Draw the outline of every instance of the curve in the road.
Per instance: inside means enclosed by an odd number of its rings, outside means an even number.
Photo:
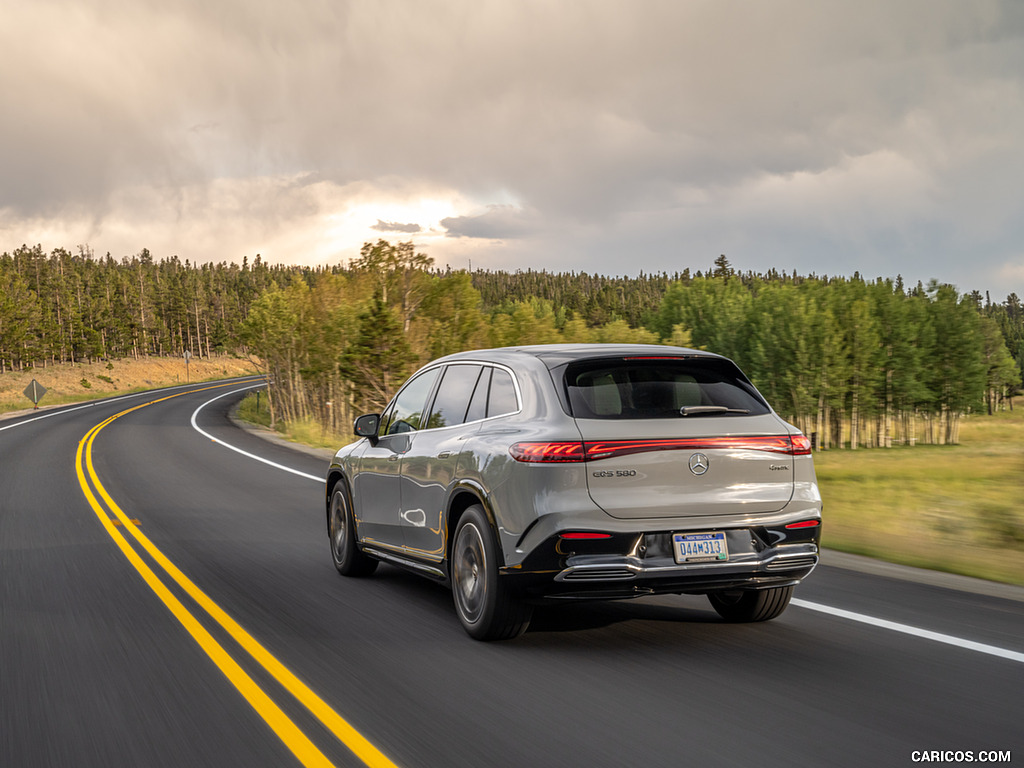
[[[325,478],[306,473],[243,450],[224,441],[210,434],[198,426],[197,419],[198,415],[205,407],[218,400],[259,386],[264,386],[264,383],[258,383],[222,394],[203,403],[192,412],[191,425],[198,432],[214,442],[251,459],[264,463],[276,468],[320,483],[324,482]]]
[[[44,413],[28,418],[21,419],[13,423],[0,427],[0,431],[4,431],[29,424],[37,421],[62,415],[76,411],[99,406],[122,400],[126,400],[152,394],[148,391],[147,391],[90,401],[80,405],[68,407],[52,407]],[[195,390],[188,385],[182,385],[178,387],[168,387],[164,391],[189,388],[190,392]],[[25,412],[3,413],[3,418],[17,416]],[[27,413],[33,413],[30,409]]]

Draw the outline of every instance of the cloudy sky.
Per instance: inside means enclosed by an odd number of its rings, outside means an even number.
[[[909,284],[934,278],[1002,300],[1011,290],[1024,297],[1024,2],[974,0],[667,0],[350,0],[1,0],[0,252],[38,243],[46,250],[84,246],[119,259],[148,247],[154,256],[220,262],[259,254],[270,263],[333,264],[349,259],[369,240],[413,241],[441,266],[460,268],[580,270],[610,274],[707,269],[720,253],[739,269],[903,277]]]

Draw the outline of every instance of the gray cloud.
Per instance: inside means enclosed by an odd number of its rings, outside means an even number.
[[[408,223],[404,224],[395,222],[385,222],[379,219],[376,224],[370,227],[370,229],[381,232],[393,232],[398,233],[413,234],[421,232],[422,228],[419,224],[413,223]]]
[[[489,239],[498,239],[521,238],[537,234],[537,223],[534,216],[510,205],[490,205],[486,212],[480,214],[443,218],[439,224],[445,229],[447,237],[459,237]]]
[[[1024,276],[1008,266],[1024,260],[1019,189],[1024,160],[1024,7],[1014,0],[908,0],[902,3],[789,0],[759,5],[736,0],[558,3],[532,0],[516,3],[327,2],[99,0],[14,0],[6,4],[0,43],[11,66],[0,70],[5,109],[0,136],[0,250],[17,246],[29,235],[89,239],[97,252],[163,247],[195,260],[233,258],[255,247],[275,260],[302,262],[356,249],[362,244],[329,241],[325,221],[387,197],[454,199],[460,203],[433,221],[385,209],[363,216],[365,236],[389,230],[425,239],[440,226],[446,235],[429,245],[438,261],[479,248],[473,264],[557,268],[628,272],[700,264],[725,251],[737,266],[839,273],[921,274],[973,287],[1010,285],[1024,296]]]

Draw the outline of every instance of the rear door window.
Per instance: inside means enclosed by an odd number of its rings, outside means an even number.
[[[761,415],[769,412],[769,408],[749,381],[731,361],[717,358],[618,358],[583,361],[566,366],[565,381],[570,407],[575,418],[604,419],[645,419],[708,415]]]

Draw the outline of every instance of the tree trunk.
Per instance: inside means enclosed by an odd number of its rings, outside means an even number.
[[[859,421],[859,392],[857,388],[857,382],[855,382],[852,398],[851,413],[851,435],[850,444],[851,450],[856,450],[858,446],[860,426]]]
[[[202,357],[203,350],[202,343],[202,335],[200,325],[200,319],[198,301],[198,293],[194,300],[194,305],[196,325],[196,350],[199,356]]]

